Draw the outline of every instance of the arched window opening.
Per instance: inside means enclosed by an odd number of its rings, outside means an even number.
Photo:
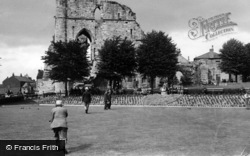
[[[92,61],[93,58],[91,56],[91,45],[92,47],[91,43],[92,41],[91,36],[88,30],[84,29],[83,29],[77,34],[76,39],[77,41],[84,46],[85,45],[89,45],[87,51],[87,56],[89,61]]]

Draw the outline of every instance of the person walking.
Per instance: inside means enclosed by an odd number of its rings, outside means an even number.
[[[91,100],[91,92],[90,94],[89,89],[90,88],[86,87],[84,92],[82,96],[82,102],[84,103],[85,109],[85,113],[88,114],[88,111]]]
[[[54,136],[56,141],[60,140],[64,140],[65,142],[65,147],[66,146],[67,138],[67,133],[68,129],[67,122],[68,113],[67,109],[63,107],[62,102],[61,100],[57,100],[56,102],[55,109],[54,107],[51,111],[52,116],[49,122],[51,122],[51,124],[50,126],[54,133]],[[69,153],[68,152],[64,146],[64,149],[63,149],[65,153]]]
[[[111,90],[109,87],[104,94],[104,110],[112,109],[111,108]]]

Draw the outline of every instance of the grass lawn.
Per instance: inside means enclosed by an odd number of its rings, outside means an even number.
[[[194,108],[190,109],[186,108],[148,107],[113,107],[112,110],[104,111],[103,107],[95,106],[90,107],[90,114],[84,114],[83,107],[66,106],[69,113],[68,123],[69,127],[68,136],[68,148],[70,152],[68,155],[73,156],[90,156],[94,155],[114,156],[118,155],[124,156],[143,155],[172,156],[233,156],[240,155],[244,149],[246,154],[250,149],[250,111],[243,108],[226,108],[222,109],[218,108]],[[10,106],[0,107],[0,139],[17,140],[17,139],[32,140],[36,139],[41,140],[53,139],[53,134],[49,127],[49,123],[51,106],[25,105],[14,105]]]

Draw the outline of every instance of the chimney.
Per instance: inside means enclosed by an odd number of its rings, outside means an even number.
[[[213,45],[211,50],[210,48],[209,57],[210,58],[214,58],[214,48]]]
[[[212,49],[211,47],[210,52],[214,52],[214,46],[212,44]]]

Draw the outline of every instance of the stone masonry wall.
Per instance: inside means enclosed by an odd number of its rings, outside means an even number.
[[[56,20],[55,31],[55,40],[69,40],[76,39],[80,34],[82,30],[85,30],[85,35],[88,34],[91,41],[91,53],[96,52],[100,49],[106,39],[111,38],[114,36],[120,36],[123,38],[127,37],[129,39],[133,41],[141,40],[143,33],[139,25],[136,21],[136,16],[134,12],[130,8],[126,6],[113,1],[103,1],[99,2],[96,0],[71,0],[67,1],[63,0],[57,0],[57,11],[55,19]],[[98,9],[101,13],[101,19],[96,21],[95,17],[95,13]]]
[[[127,6],[117,3],[118,2],[103,0],[105,1],[95,0],[56,0],[55,30],[55,41],[63,41],[74,40],[78,38],[82,34],[86,36],[89,40],[91,56],[91,60],[93,64],[93,71],[95,71],[96,60],[98,62],[98,51],[103,45],[105,40],[114,36],[121,36],[121,38],[126,38],[133,41],[135,44],[135,46],[138,46],[144,34],[142,30],[136,20],[136,14]],[[100,15],[100,19],[97,19],[97,14],[99,10]],[[64,90],[61,88],[55,88],[55,90]],[[64,86],[62,85],[54,85],[57,86]]]

